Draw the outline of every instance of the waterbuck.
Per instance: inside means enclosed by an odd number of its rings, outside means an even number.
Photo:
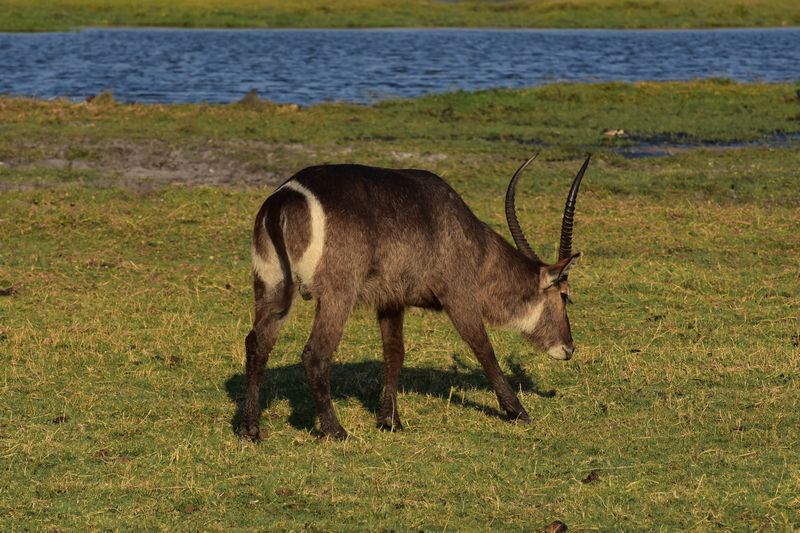
[[[461,198],[446,182],[431,172],[413,169],[396,170],[355,165],[324,165],[305,168],[283,183],[263,204],[255,219],[252,250],[255,300],[254,326],[246,338],[246,392],[238,432],[244,437],[259,439],[259,391],[268,357],[296,294],[316,300],[316,313],[309,339],[301,355],[308,382],[319,415],[321,432],[328,438],[342,439],[347,436],[334,411],[329,384],[331,361],[352,308],[359,303],[375,308],[382,338],[385,367],[385,389],[377,417],[378,427],[392,430],[402,428],[397,406],[397,388],[404,355],[403,330],[404,308],[411,306],[445,311],[463,340],[473,349],[496,393],[499,403],[512,420],[528,422],[529,417],[497,362],[483,322],[516,328],[536,347],[563,361],[571,357],[574,350],[566,308],[570,296],[566,277],[580,255],[571,251],[573,216],[578,189],[589,162],[588,156],[570,187],[563,216],[558,262],[546,265],[528,244],[517,218],[514,200],[517,181],[534,156],[521,165],[510,181],[505,198],[506,217],[516,248],[474,215]]]

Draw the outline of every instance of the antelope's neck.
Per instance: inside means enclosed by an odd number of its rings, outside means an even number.
[[[484,319],[493,325],[508,326],[525,331],[531,331],[540,317],[544,303],[538,291],[539,267],[496,233],[492,232],[485,261],[481,270],[481,289],[480,300]]]

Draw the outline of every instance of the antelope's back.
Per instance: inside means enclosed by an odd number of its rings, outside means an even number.
[[[358,288],[359,300],[376,305],[394,303],[425,306],[435,305],[433,294],[453,277],[477,278],[479,257],[485,248],[485,225],[476,218],[457,193],[439,177],[430,172],[412,169],[395,170],[355,165],[325,165],[306,168],[290,178],[282,188],[292,189],[305,195],[313,226],[313,206],[318,202],[317,225],[325,227],[315,233],[318,240],[324,232],[320,256],[312,273],[306,272],[304,281],[314,294],[331,284],[352,285]],[[291,253],[292,224],[286,224],[284,233]],[[315,238],[311,238],[304,253],[313,248]],[[306,254],[296,253],[293,262]],[[306,231],[299,228],[298,236]]]

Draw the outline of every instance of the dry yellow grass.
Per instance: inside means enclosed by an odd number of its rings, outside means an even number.
[[[652,121],[669,127],[678,107],[699,137],[715,136],[737,103],[747,105],[753,121],[739,120],[728,135],[753,139],[780,128],[790,132],[797,104],[789,87],[706,84],[647,86],[647,98],[628,85],[547,88],[537,91],[460,94],[366,108],[323,106],[285,115],[230,106],[109,106],[96,110],[70,104],[0,100],[0,244],[0,529],[405,530],[538,530],[558,518],[572,529],[790,529],[800,524],[800,381],[800,241],[796,171],[800,156],[794,145],[680,149],[671,157],[626,160],[610,149],[598,128],[573,120],[604,99],[628,101],[624,114],[603,111],[630,132]],[[249,238],[252,218],[271,185],[230,182],[214,187],[158,186],[130,188],[97,143],[114,141],[134,147],[158,130],[152,145],[178,148],[256,143],[245,128],[261,126],[263,155],[281,176],[306,163],[346,158],[366,163],[425,167],[443,173],[481,218],[503,232],[502,197],[508,177],[529,149],[508,141],[487,141],[494,130],[516,131],[526,114],[546,117],[568,140],[547,147],[519,190],[521,221],[544,258],[554,249],[565,188],[586,147],[596,151],[578,203],[575,245],[586,257],[570,278],[576,303],[569,313],[579,351],[568,364],[535,353],[513,332],[490,332],[503,367],[517,385],[535,424],[517,427],[500,416],[485,376],[443,315],[409,312],[400,404],[407,430],[393,435],[372,427],[382,380],[378,332],[370,311],[354,312],[335,360],[332,382],[338,414],[353,438],[341,444],[317,441],[314,410],[299,361],[314,309],[299,300],[269,363],[262,425],[270,435],[259,445],[239,441],[231,424],[243,387],[243,342],[250,320]],[[392,141],[370,136],[380,124],[406,124]],[[54,169],[49,162],[67,146],[74,166]],[[495,114],[496,125],[480,121],[488,105],[517,112]],[[438,122],[440,108],[449,106],[463,124]],[[308,133],[308,143],[288,148],[299,131]],[[226,154],[231,159],[253,155],[240,147]],[[312,126],[322,121],[330,128],[315,135]],[[707,97],[719,89],[731,98]]]

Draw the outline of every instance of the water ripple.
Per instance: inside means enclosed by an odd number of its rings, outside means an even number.
[[[44,98],[65,97],[78,100],[102,91],[112,91],[118,100],[144,102],[234,102],[252,88],[262,96],[277,102],[293,102],[305,105],[330,100],[364,103],[387,97],[409,97],[457,89],[472,90],[499,87],[525,87],[556,81],[609,81],[676,80],[721,77],[742,81],[795,81],[800,79],[800,29],[776,29],[655,31],[577,30],[223,30],[93,29],[77,32],[26,34],[0,33],[0,94],[28,95]]]

